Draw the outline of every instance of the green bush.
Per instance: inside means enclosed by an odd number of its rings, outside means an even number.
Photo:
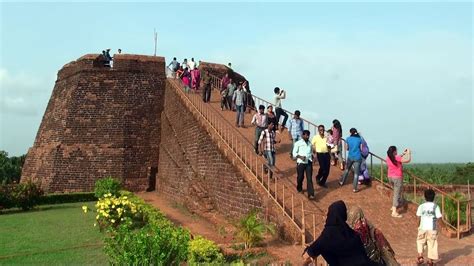
[[[121,184],[118,180],[111,177],[108,177],[97,180],[95,184],[95,188],[94,192],[96,197],[99,198],[103,197],[106,194],[110,193],[114,196],[118,196],[121,188]]]
[[[259,244],[263,239],[265,233],[269,232],[274,235],[275,229],[274,227],[263,222],[258,216],[256,211],[251,211],[248,215],[242,218],[237,225],[237,238],[245,243],[245,248],[250,248],[257,244]]]
[[[189,232],[181,228],[176,228],[168,226],[162,227],[152,224],[148,224],[141,228],[133,230],[126,224],[122,224],[110,233],[110,236],[105,239],[105,251],[109,258],[110,263],[116,265],[179,265],[186,260],[188,253],[188,244],[190,236]]]
[[[453,226],[457,226],[458,217],[457,208],[457,202],[449,197],[445,197],[444,200],[444,213],[442,214],[447,222]],[[460,223],[461,225],[465,223],[466,223],[466,208],[467,202],[461,202],[460,205]],[[466,197],[463,193],[456,192],[449,195],[456,199],[461,201],[466,199]]]
[[[64,203],[86,202],[88,202],[97,200],[93,192],[76,192],[78,193],[53,194],[49,194],[43,195],[40,199],[38,204],[41,205],[61,204]]]
[[[28,181],[28,182],[15,185],[12,191],[12,197],[14,201],[14,205],[24,210],[28,210],[32,208],[39,203],[40,198],[43,194],[43,192],[39,186],[32,182]]]
[[[15,207],[15,201],[13,197],[13,189],[14,189],[16,185],[15,185],[3,184],[5,185],[0,185],[0,210],[3,209],[7,209]]]
[[[224,257],[215,243],[200,236],[198,236],[189,242],[189,249],[188,262],[189,264],[210,263],[224,263]]]

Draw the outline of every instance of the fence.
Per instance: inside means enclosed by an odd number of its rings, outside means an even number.
[[[457,237],[459,239],[462,233],[469,232],[472,228],[471,214],[472,200],[469,192],[469,198],[466,200],[458,199],[450,195],[442,190],[418,177],[408,171],[405,171],[410,178],[410,182],[413,182],[413,202],[418,204],[417,200],[421,198],[418,194],[424,190],[422,189],[432,188],[439,195],[441,195],[441,211],[443,214],[443,221],[446,226],[456,231]],[[387,178],[384,174],[384,166],[385,160],[377,155],[370,153],[370,176],[373,177],[383,185],[393,189],[393,187],[387,182]],[[266,107],[273,104],[259,97],[252,94],[253,103],[246,102],[249,107],[262,105]],[[303,121],[306,129],[310,131],[312,135],[317,134],[317,125],[301,117]],[[452,215],[446,215],[446,204],[449,200],[455,202],[455,213],[454,217],[447,217]],[[211,74],[210,75],[213,88],[220,88],[221,84],[221,79]],[[373,169],[373,160],[374,156],[380,163],[380,176],[377,177]],[[346,161],[347,156],[347,152],[345,148],[343,148],[342,155],[344,161]],[[295,114],[291,112],[283,109],[283,111],[291,117]],[[465,217],[460,217],[464,211]],[[346,140],[342,139],[344,145]],[[455,219],[455,225],[452,224]],[[463,225],[461,221],[464,221]]]
[[[187,106],[206,123],[213,132],[213,136],[217,137],[219,147],[224,146],[226,157],[231,152],[233,165],[239,165],[249,172],[254,179],[265,192],[270,199],[278,206],[281,213],[291,221],[291,223],[301,235],[301,241],[302,245],[306,244],[306,227],[310,227],[305,220],[305,215],[308,215],[308,211],[304,209],[305,204],[303,200],[299,200],[288,186],[279,180],[283,180],[274,168],[268,166],[261,156],[255,154],[254,147],[247,140],[244,136],[240,135],[230,123],[218,112],[202,101],[198,94],[185,93],[181,85],[178,80],[170,80],[169,82],[174,83],[174,87],[180,97]],[[316,231],[315,217],[313,213],[312,232]]]
[[[443,214],[442,220],[447,227],[455,231],[458,239],[460,239],[462,233],[470,232],[472,228],[471,214],[472,200],[469,195],[469,199],[459,199],[440,189],[435,185],[429,183],[418,177],[409,171],[403,171],[408,177],[408,181],[413,189],[413,191],[409,193],[405,193],[413,203],[418,204],[422,201],[423,197],[421,194],[425,190],[429,188],[433,189],[437,194],[438,200],[440,196],[441,213]],[[369,153],[370,164],[369,171],[371,177],[377,179],[382,185],[393,189],[393,186],[388,181],[388,177],[385,171],[384,163],[386,165],[386,160],[372,153]],[[378,161],[377,165],[381,166],[379,170],[374,170],[374,158]],[[448,204],[451,206],[454,202],[454,215],[452,208],[448,208]],[[378,173],[375,171],[381,171]]]

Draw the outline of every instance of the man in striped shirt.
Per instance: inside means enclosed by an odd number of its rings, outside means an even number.
[[[258,143],[260,146],[260,153],[264,153],[263,154],[267,160],[267,163],[270,168],[269,170],[270,172],[270,178],[272,178],[272,176],[275,164],[275,146],[276,142],[275,138],[276,134],[274,130],[274,125],[271,121],[266,128],[268,129],[263,130],[261,133]]]

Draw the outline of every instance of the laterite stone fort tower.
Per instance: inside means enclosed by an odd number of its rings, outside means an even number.
[[[99,55],[89,54],[65,65],[59,72],[56,83],[36,137],[33,147],[29,149],[22,174],[22,181],[29,179],[40,183],[42,188],[48,192],[92,191],[96,180],[103,177],[110,176],[121,178],[128,189],[136,191],[154,186],[153,179],[158,166],[160,135],[160,115],[162,111],[165,85],[165,61],[163,57],[158,57],[131,55],[115,55],[113,68],[105,67],[101,61]]]

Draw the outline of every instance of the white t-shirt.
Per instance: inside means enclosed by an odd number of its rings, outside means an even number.
[[[436,230],[436,220],[442,217],[439,206],[438,206],[432,202],[425,202],[418,207],[416,215],[421,217],[419,229],[424,230]]]
[[[189,63],[188,61],[188,65],[190,69],[190,70],[194,70],[196,63],[194,61],[190,61]]]

